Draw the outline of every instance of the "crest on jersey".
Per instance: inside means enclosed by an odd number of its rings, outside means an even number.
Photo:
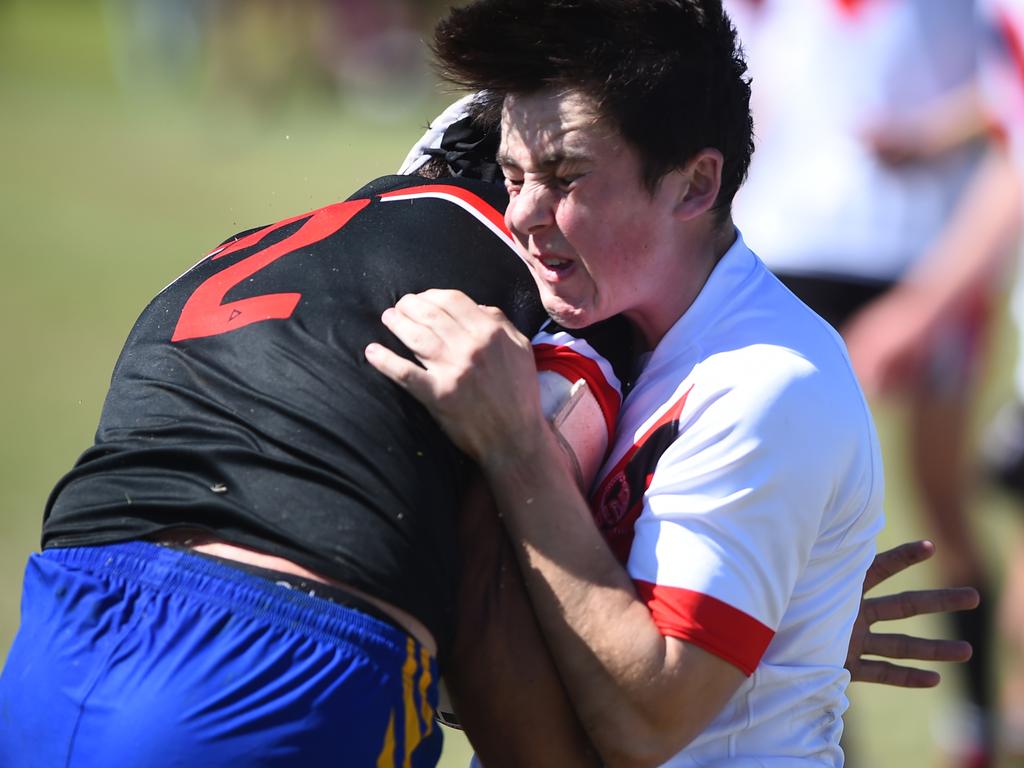
[[[634,526],[642,511],[644,495],[649,488],[658,460],[681,433],[680,418],[689,390],[688,388],[632,446],[601,482],[591,498],[591,510],[594,521],[617,558],[625,564],[634,536]]]

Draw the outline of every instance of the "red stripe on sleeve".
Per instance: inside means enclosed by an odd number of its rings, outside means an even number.
[[[752,674],[774,636],[774,631],[754,618],[718,599],[692,590],[655,584],[636,580],[635,585],[641,600],[645,602],[662,635],[674,637],[692,643],[734,665],[748,676]]]
[[[614,436],[621,400],[620,392],[609,383],[597,362],[568,347],[549,344],[536,344],[533,348],[537,370],[557,373],[573,383],[582,378],[586,381],[598,403],[606,422],[609,440]]]
[[[1019,78],[1019,82],[1024,83],[1024,41],[1012,16],[1004,12],[999,12],[998,20],[999,31],[1003,36],[1015,65]]]
[[[1001,8],[995,8],[992,23],[994,34],[998,35],[1006,50],[1013,65],[1014,81],[1019,88],[1024,86],[1024,44],[1019,27],[1014,17]],[[988,137],[1005,148],[1010,142],[1012,120],[997,107],[989,104],[983,116]],[[989,98],[990,102],[996,98]],[[999,94],[999,99],[1004,94]]]
[[[838,0],[838,4],[841,10],[842,11],[851,16],[857,14],[862,8],[864,4],[864,0]]]

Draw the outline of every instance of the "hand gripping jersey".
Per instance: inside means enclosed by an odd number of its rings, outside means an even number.
[[[714,721],[668,766],[728,765],[747,766],[841,765],[839,744],[848,678],[844,665],[852,625],[858,611],[864,574],[874,555],[874,538],[882,524],[882,464],[871,418],[838,335],[780,284],[738,238],[716,267],[696,300],[657,346],[622,406],[618,433],[591,499],[595,520],[634,581],[663,634],[689,641],[737,666],[749,677]]]
[[[232,238],[159,294],[146,308],[131,332],[114,370],[95,441],[53,491],[45,513],[44,547],[80,546],[141,538],[173,527],[205,528],[221,539],[281,556],[394,604],[422,620],[444,648],[450,632],[457,558],[453,523],[469,464],[420,405],[367,364],[362,351],[371,340],[412,357],[380,323],[380,314],[405,294],[436,287],[460,289],[480,303],[499,307],[521,331],[531,336],[546,320],[529,272],[516,254],[501,217],[506,195],[500,186],[473,181],[395,176],[374,180],[348,200]],[[619,403],[616,378],[590,345],[552,329],[544,335],[538,365],[587,379],[613,425]],[[607,324],[594,335],[613,342],[620,336]]]

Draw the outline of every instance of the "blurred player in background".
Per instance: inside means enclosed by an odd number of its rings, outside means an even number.
[[[754,81],[753,109],[759,142],[748,179],[736,200],[736,219],[748,242],[792,291],[842,333],[859,310],[895,287],[936,238],[978,161],[985,126],[977,99],[976,66],[980,36],[973,0],[913,0],[805,3],[798,0],[726,0],[737,22]],[[985,293],[945,317],[941,329],[922,352],[927,362],[908,385],[910,473],[918,488],[928,534],[935,537],[941,553],[937,561],[945,584],[970,584],[987,594],[987,569],[966,510],[969,406],[987,318]],[[958,719],[965,724],[964,743],[958,746],[967,764],[987,766],[992,749],[992,706],[989,602],[983,599],[980,610],[955,615],[956,635],[971,642],[975,653],[966,669],[968,701]]]
[[[986,0],[979,4],[985,30],[981,72],[982,90],[987,117],[992,120],[1002,141],[988,153],[942,236],[896,290],[863,313],[850,327],[849,337],[851,355],[863,381],[870,390],[881,393],[905,390],[922,367],[921,351],[933,342],[945,318],[963,309],[986,283],[1000,276],[1019,232],[1022,205],[1021,182],[1024,164],[1024,4],[1016,0]],[[1000,606],[1000,625],[1015,654],[1002,681],[1007,701],[1006,746],[1021,755],[1020,733],[1024,730],[1024,690],[1021,660],[1024,656],[1021,615],[1024,604],[1024,546],[1018,543],[1008,571]],[[988,474],[1024,504],[1024,424],[1019,403],[1024,399],[1024,356],[1019,351],[1014,381],[1017,400],[1001,412],[987,438],[982,459]],[[1024,313],[1024,292],[1018,279],[1012,300],[1012,311],[1019,325]]]

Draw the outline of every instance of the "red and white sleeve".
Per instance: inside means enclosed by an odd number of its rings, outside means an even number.
[[[587,490],[604,459],[613,436],[622,400],[621,384],[610,363],[586,341],[561,330],[554,332],[541,331],[532,340],[538,376],[542,406],[552,426],[570,451],[577,468],[583,490]]]

